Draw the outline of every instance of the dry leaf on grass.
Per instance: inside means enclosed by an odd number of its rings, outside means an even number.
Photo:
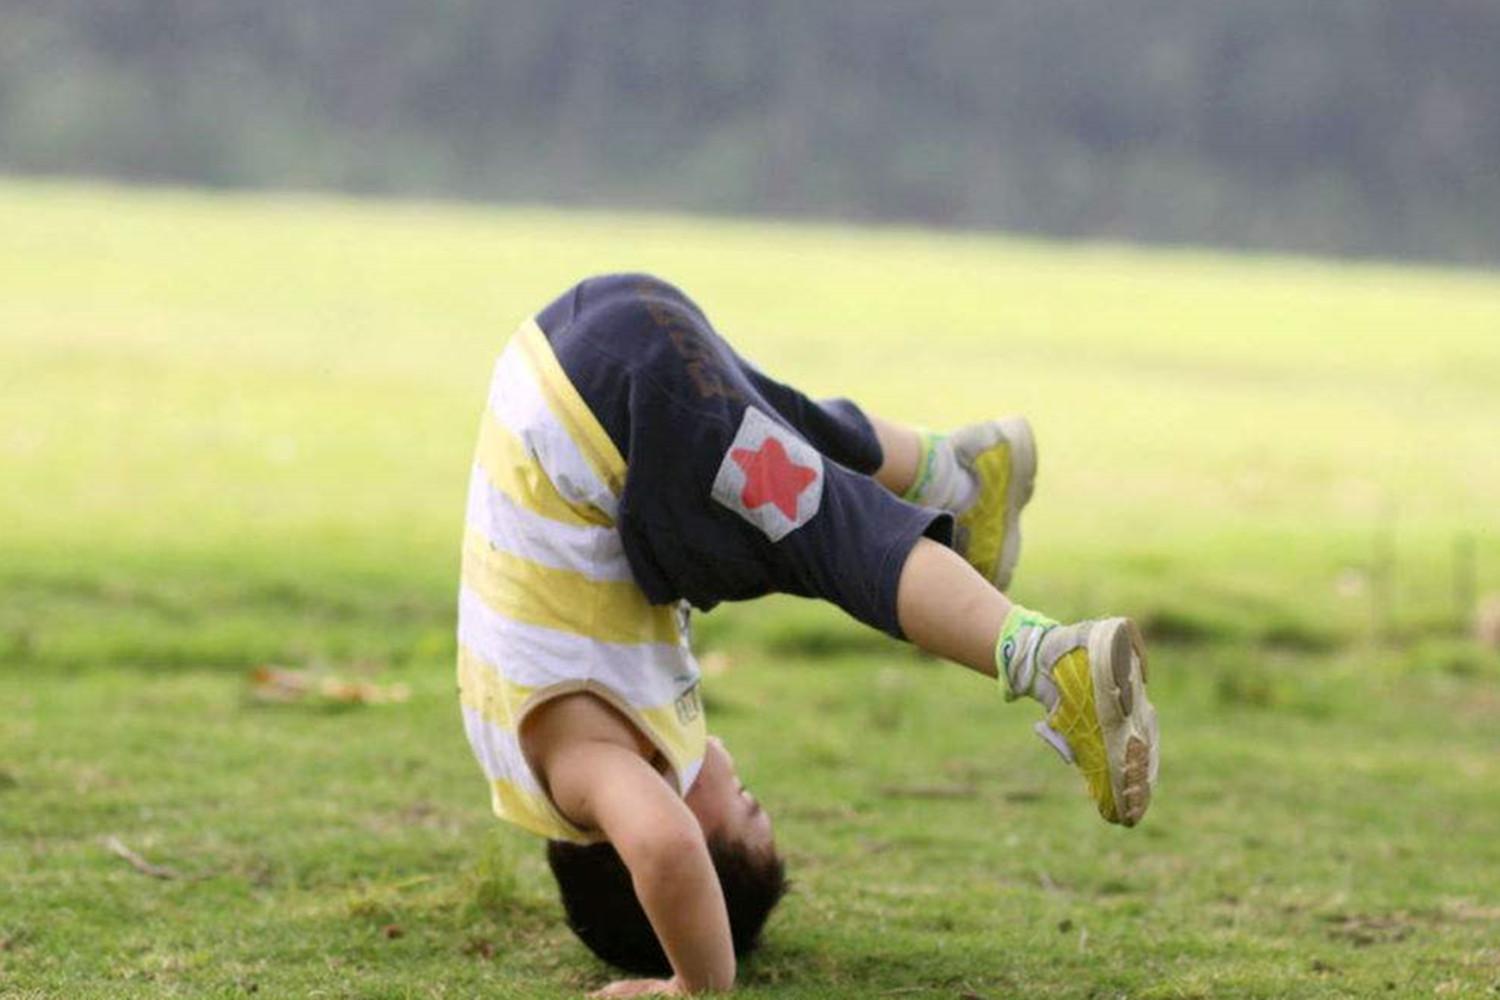
[[[179,874],[171,868],[151,863],[127,846],[117,836],[111,835],[104,839],[104,847],[124,860],[140,873],[154,878],[167,880],[180,878]]]
[[[279,703],[309,701],[345,705],[402,703],[410,698],[410,689],[404,684],[383,685],[365,681],[347,680],[328,674],[306,670],[297,670],[266,665],[257,668],[250,673],[250,693],[256,700]]]

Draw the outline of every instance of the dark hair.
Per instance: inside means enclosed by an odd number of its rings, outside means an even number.
[[[558,884],[568,926],[593,953],[606,962],[637,975],[664,977],[672,975],[670,964],[635,893],[630,873],[614,847],[607,842],[583,845],[549,839],[546,858]],[[735,954],[740,957],[753,951],[769,914],[787,890],[784,861],[773,852],[752,852],[742,843],[710,838],[707,846],[725,898]]]

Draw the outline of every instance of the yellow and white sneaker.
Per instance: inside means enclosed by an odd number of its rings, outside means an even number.
[[[1036,725],[1036,733],[1082,773],[1089,793],[1103,819],[1129,827],[1140,821],[1150,804],[1159,769],[1159,730],[1155,711],[1146,694],[1147,671],[1143,640],[1135,624],[1127,618],[1112,618],[1063,626],[1017,605],[1003,626],[996,659],[1012,699],[1028,695],[1037,698],[1047,710],[1047,718]]]
[[[955,548],[987,579],[1003,592],[1009,588],[1021,551],[1020,514],[1033,495],[1037,468],[1037,451],[1031,427],[1022,416],[968,426],[947,437],[957,463],[972,475],[977,487],[970,503],[957,510]]]

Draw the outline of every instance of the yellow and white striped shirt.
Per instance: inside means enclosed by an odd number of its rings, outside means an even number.
[[[559,815],[519,748],[518,731],[528,712],[549,698],[578,691],[594,693],[625,715],[661,753],[680,794],[686,794],[702,764],[705,736],[698,668],[686,636],[686,607],[650,604],[631,576],[615,522],[626,469],[622,456],[567,376],[537,322],[528,319],[516,332],[496,363],[469,486],[459,602],[458,677],[466,733],[491,787],[493,809],[499,817],[549,838],[588,842],[600,839]]]

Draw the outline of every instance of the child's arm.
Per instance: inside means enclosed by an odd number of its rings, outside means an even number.
[[[547,755],[545,769],[552,796],[562,813],[579,825],[603,830],[631,873],[636,894],[676,974],[672,980],[656,984],[654,992],[691,993],[732,989],[736,967],[726,907],[699,823],[659,774],[636,752],[611,741],[568,741]],[[612,984],[625,990],[634,985],[650,991],[648,983]],[[636,995],[633,991],[605,995]]]

